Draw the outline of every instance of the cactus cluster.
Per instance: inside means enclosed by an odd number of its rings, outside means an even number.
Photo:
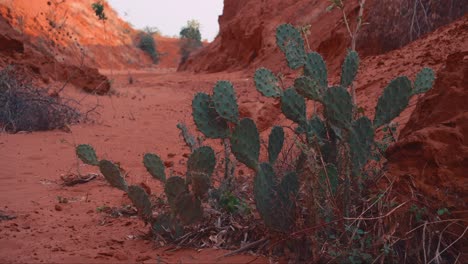
[[[254,183],[254,195],[257,208],[268,227],[284,233],[290,230],[294,223],[295,200],[298,190],[298,179],[295,172],[289,173],[280,179],[276,177],[273,167],[282,149],[284,140],[284,130],[280,127],[274,127],[271,132],[268,146],[269,162],[261,164],[259,160],[260,152],[260,136],[254,121],[248,118],[238,121],[237,99],[232,85],[225,81],[219,81],[213,89],[213,96],[201,93],[197,94],[192,101],[193,117],[198,130],[207,137],[211,137],[211,131],[218,130],[217,123],[196,121],[201,116],[217,115],[217,122],[227,124],[228,129],[218,134],[226,135],[229,140],[232,152],[237,160],[256,172]],[[271,97],[286,96],[291,109],[296,109],[298,104],[304,103],[295,91],[280,93],[279,80],[268,70],[259,70],[255,77],[255,81],[264,95]],[[302,111],[295,111],[294,114],[297,119],[306,122],[305,104],[302,104]],[[205,100],[202,105],[199,97],[212,98],[211,100]],[[262,86],[267,88],[262,90]]]
[[[151,223],[154,232],[170,232],[172,236],[180,235],[183,225],[191,224],[201,219],[203,215],[203,210],[201,204],[201,200],[205,198],[211,185],[211,177],[213,173],[216,162],[215,154],[212,148],[205,146],[200,147],[194,150],[190,156],[188,161],[187,174],[185,179],[179,176],[172,176],[166,179],[164,163],[158,155],[150,153],[145,154],[143,160],[143,164],[152,177],[160,181],[164,186],[164,191],[171,210],[171,214],[161,214],[153,218],[152,204],[149,196],[144,189],[136,185],[128,185],[121,173],[120,168],[112,162],[107,160],[102,160],[98,161],[95,151],[90,145],[83,145],[76,146],[76,154],[86,164],[99,167],[100,171],[108,182],[112,186],[126,192],[133,204],[137,209],[142,219],[146,222]]]

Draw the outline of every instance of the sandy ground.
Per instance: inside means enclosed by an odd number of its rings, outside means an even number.
[[[197,75],[138,71],[132,73],[135,83],[128,86],[127,72],[114,75],[115,95],[98,97],[87,95],[70,86],[66,96],[83,100],[82,105],[87,110],[99,103],[98,111],[91,114],[93,122],[71,126],[70,132],[60,131],[10,134],[0,133],[0,147],[2,154],[0,160],[0,211],[17,217],[12,220],[0,221],[0,263],[74,263],[133,262],[156,263],[206,263],[223,262],[227,263],[266,262],[263,258],[247,255],[216,259],[227,251],[210,249],[199,250],[183,249],[176,251],[169,251],[141,237],[149,230],[138,219],[125,217],[113,218],[96,210],[105,206],[119,206],[128,202],[121,192],[112,188],[100,177],[88,183],[69,187],[62,186],[61,176],[79,173],[98,173],[97,169],[78,163],[74,153],[74,145],[84,143],[92,144],[100,157],[120,162],[129,174],[127,182],[137,184],[145,181],[155,193],[162,191],[161,186],[147,174],[141,161],[145,152],[155,152],[168,161],[174,162],[173,171],[181,173],[185,171],[183,153],[188,153],[176,127],[178,121],[192,122],[190,104],[195,91],[209,91],[218,78],[243,81],[240,74],[210,75]],[[69,203],[59,203],[59,198],[66,198]]]

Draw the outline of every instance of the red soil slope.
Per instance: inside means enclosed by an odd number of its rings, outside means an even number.
[[[338,68],[350,42],[349,37],[339,9],[327,13],[326,9],[331,3],[327,0],[270,0],[266,1],[250,0],[225,0],[223,14],[219,17],[220,31],[219,35],[214,42],[198,53],[193,55],[180,70],[188,70],[198,72],[215,72],[227,70],[240,70],[248,67],[255,68],[262,66],[268,67],[276,71],[280,70],[283,58],[276,46],[275,39],[275,30],[278,25],[284,23],[290,23],[299,27],[310,25],[307,43],[311,50],[315,50],[323,55],[332,73]],[[422,0],[417,2],[423,3],[425,8],[416,8],[416,19],[409,15],[401,15],[403,11],[412,15],[413,6],[401,11],[406,5],[404,0],[367,0],[365,14],[369,16],[365,21],[371,23],[364,30],[358,44],[358,51],[363,56],[367,54],[376,54],[403,46],[423,34],[452,21],[468,12],[468,6],[464,0],[454,0],[450,2]],[[346,15],[354,25],[358,12],[358,0],[346,1]],[[408,38],[412,20],[414,25],[419,29]]]
[[[62,1],[34,0],[10,0],[0,2],[0,15],[4,17],[20,32],[31,37],[31,41],[49,53],[53,54],[58,60],[77,65],[81,64],[81,54],[85,54],[85,64],[100,68],[114,69],[135,68],[151,65],[151,60],[144,52],[139,49],[134,41],[139,31],[132,28],[127,22],[123,21],[109,5],[105,2],[105,13],[108,18],[104,23],[98,20],[91,6],[94,0],[68,1],[58,4]],[[175,68],[178,63],[178,54],[171,51],[178,49],[177,39],[159,38],[162,43],[159,52],[164,53],[169,53],[171,57],[162,58],[161,66]],[[51,22],[57,27],[51,29]]]

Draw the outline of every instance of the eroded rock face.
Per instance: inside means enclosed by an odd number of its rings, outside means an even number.
[[[336,73],[339,69],[347,48],[350,48],[350,39],[340,11],[326,12],[327,7],[331,4],[329,0],[225,0],[223,14],[219,17],[220,31],[218,36],[210,45],[191,56],[187,62],[179,67],[180,71],[211,72],[230,71],[247,69],[253,70],[259,67],[267,67],[275,71],[284,72],[288,70],[284,60],[284,55],[277,50],[275,35],[277,25],[285,23],[290,23],[297,27],[310,26],[306,44],[308,50],[318,51],[326,59],[329,72]],[[412,5],[417,1],[397,0],[367,0],[364,12],[366,25],[358,38],[357,49],[362,58],[366,55],[375,55],[399,48],[406,44],[443,25],[450,23],[468,12],[468,7],[465,0],[452,0],[448,3],[441,1],[422,0],[417,3],[415,20],[411,19],[413,7],[407,8],[408,2]],[[350,22],[354,25],[358,15],[359,9],[358,1],[346,1],[345,12]],[[414,31],[409,34],[411,27]]]
[[[389,173],[400,177],[411,176],[415,186],[425,194],[445,203],[449,206],[461,206],[466,209],[466,197],[468,197],[468,58],[468,51],[455,53],[447,57],[446,66],[438,72],[434,88],[425,95],[417,106],[406,125],[401,132],[399,142],[388,150]]]

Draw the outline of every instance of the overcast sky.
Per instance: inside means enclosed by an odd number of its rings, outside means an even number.
[[[201,28],[202,39],[212,40],[216,37],[219,28],[218,23],[218,16],[222,14],[223,4],[223,0],[132,0],[108,0],[112,7],[117,10],[120,16],[125,20],[129,22],[139,30],[147,26],[157,27],[163,34],[168,36],[179,35],[180,30],[186,23],[189,19],[194,19],[200,22]]]

